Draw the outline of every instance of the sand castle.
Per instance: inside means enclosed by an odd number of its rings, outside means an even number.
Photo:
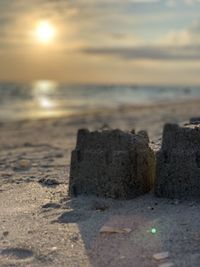
[[[200,126],[195,119],[191,119],[190,123],[182,127],[175,124],[166,124],[164,128],[162,146],[156,157],[156,164],[155,162],[154,153],[149,146],[149,141],[147,133],[143,131],[136,134],[133,132],[124,132],[120,130],[107,130],[91,132],[87,130],[79,130],[78,134],[76,147],[72,154],[69,192],[71,196],[76,196],[80,194],[93,195],[122,199],[131,199],[148,192],[153,188],[156,196],[161,197],[181,199],[184,198],[200,198]]]
[[[175,124],[166,124],[164,128],[163,134],[163,138],[161,150],[158,152],[157,157],[156,178],[155,183],[155,194],[160,197],[173,198],[200,198],[200,125],[196,125],[196,119],[194,124],[189,124],[183,127],[181,127]]]
[[[91,132],[87,130],[79,130],[77,140],[76,149],[72,152],[70,178],[69,192],[71,196],[76,196],[80,194],[95,195],[102,197],[107,197],[119,199],[131,199],[148,192],[152,189],[155,170],[155,161],[154,154],[149,145],[149,140],[147,134],[143,131],[136,134],[133,132],[124,132],[120,130],[107,130]]]

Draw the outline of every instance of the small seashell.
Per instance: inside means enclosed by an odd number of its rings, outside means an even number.
[[[132,230],[129,228],[122,228],[114,227],[104,226],[100,229],[100,233],[106,233],[110,234],[115,233],[121,233],[125,234],[126,233],[130,233]]]
[[[30,161],[28,160],[22,159],[24,160],[20,160],[19,163],[19,167],[23,169],[31,168],[30,167]]]
[[[153,259],[157,260],[160,261],[158,260],[163,260],[169,257],[169,252],[163,252],[159,253],[153,254]]]
[[[166,263],[164,263],[159,265],[158,267],[173,267],[174,265],[174,263],[170,262]]]

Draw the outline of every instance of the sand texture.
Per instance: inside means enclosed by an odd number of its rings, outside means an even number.
[[[89,197],[68,198],[68,191],[70,160],[71,152],[75,145],[77,129],[81,128],[98,129],[107,123],[110,127],[125,130],[136,128],[136,130],[146,129],[150,137],[150,147],[156,151],[160,148],[163,124],[167,122],[176,123],[183,123],[191,117],[199,116],[200,101],[144,107],[124,107],[111,113],[106,111],[96,114],[90,114],[77,117],[32,121],[13,122],[0,124],[0,267],[42,267],[47,266],[86,267],[90,266],[101,267],[109,266],[114,267],[146,267],[163,266],[192,267],[199,266],[200,260],[200,201],[197,201],[156,198],[152,192],[134,199],[126,201]]]

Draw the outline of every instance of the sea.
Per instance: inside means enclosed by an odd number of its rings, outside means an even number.
[[[70,85],[62,83],[58,83],[53,81],[36,81],[32,83],[16,83],[0,82],[0,122],[33,119],[51,118],[56,117],[77,115],[104,110],[112,110],[123,107],[130,106],[152,105],[156,104],[173,102],[177,102],[185,100],[200,99],[200,86],[172,86],[128,85]]]

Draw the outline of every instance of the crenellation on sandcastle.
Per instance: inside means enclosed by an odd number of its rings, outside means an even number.
[[[108,197],[118,199],[131,199],[148,192],[152,189],[155,172],[155,162],[154,153],[149,146],[149,140],[148,135],[144,130],[136,134],[134,131],[129,132],[125,132],[118,129],[112,130],[95,131],[91,132],[85,128],[78,131],[76,148],[72,151],[70,177],[69,192],[70,196],[76,196],[81,194],[90,195],[94,195],[102,197]]]
[[[157,154],[156,174],[155,187],[155,192],[156,196],[161,197],[182,199],[191,198],[200,198],[200,125],[194,124],[189,124],[182,127],[178,125],[174,124],[166,124],[163,131],[163,138],[161,150]]]

